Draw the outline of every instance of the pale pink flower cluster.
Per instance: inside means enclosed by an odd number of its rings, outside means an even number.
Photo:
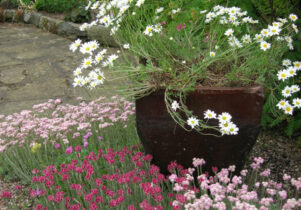
[[[213,209],[226,210],[230,205],[231,209],[238,210],[246,209],[250,210],[254,209],[267,210],[276,206],[283,209],[297,209],[301,208],[301,199],[291,198],[287,199],[288,195],[286,188],[281,184],[268,179],[270,173],[270,169],[265,170],[261,169],[264,159],[260,157],[255,157],[254,162],[250,165],[253,169],[252,173],[259,179],[254,185],[247,185],[245,177],[249,171],[245,170],[240,171],[241,176],[235,175],[232,177],[230,173],[235,171],[235,166],[231,166],[228,168],[223,168],[218,172],[214,172],[215,176],[211,176],[207,173],[198,175],[197,179],[199,183],[200,189],[194,188],[195,184],[193,179],[191,179],[192,175],[187,169],[189,176],[181,171],[180,172],[181,176],[173,174],[169,177],[174,191],[176,194],[176,200],[171,202],[174,209]],[[286,180],[290,180],[291,185],[294,186],[298,193],[300,193],[301,185],[301,178],[293,179],[285,173],[284,178]],[[204,164],[203,159],[193,158],[193,165],[197,167]],[[173,168],[177,168],[174,164]]]
[[[61,141],[65,144],[68,144],[70,139],[67,139],[67,135],[71,135],[75,138],[82,134],[83,137],[87,132],[91,131],[92,124],[95,123],[101,129],[109,126],[118,121],[122,122],[126,122],[129,116],[135,114],[135,108],[133,103],[127,101],[122,98],[118,98],[115,96],[111,98],[114,102],[106,102],[104,97],[98,99],[94,101],[88,102],[81,101],[79,105],[61,104],[63,102],[59,99],[55,100],[51,99],[47,102],[33,106],[33,110],[24,110],[19,113],[15,113],[7,116],[0,115],[0,152],[5,151],[9,146],[14,145],[22,146],[27,140],[31,142],[39,141],[45,143],[50,142],[55,145],[57,143]]]

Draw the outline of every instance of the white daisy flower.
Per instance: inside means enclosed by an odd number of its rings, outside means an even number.
[[[164,9],[164,7],[159,7],[161,8],[157,8],[155,12],[156,14],[161,13]]]
[[[246,23],[251,22],[251,18],[249,17],[244,17],[242,20],[242,22]]]
[[[262,28],[261,33],[264,37],[269,37],[271,35],[269,30],[267,29],[263,29]]]
[[[222,135],[226,134],[229,135],[230,133],[230,123],[232,122],[224,122],[226,123],[221,123],[220,122],[219,127],[222,132]]]
[[[199,120],[198,119],[194,117],[190,117],[187,121],[187,123],[190,127],[191,125],[191,128],[196,128],[194,127],[199,125]]]
[[[204,10],[200,11],[200,14],[203,14],[207,12],[207,10]]]
[[[98,0],[97,2],[96,2],[92,5],[91,9],[94,10],[98,8],[100,3],[99,2]]]
[[[79,67],[75,69],[73,73],[75,75],[73,76],[78,76],[82,73],[82,69]]]
[[[215,112],[208,109],[209,110],[205,111],[204,115],[204,119],[216,119],[216,113]]]
[[[287,70],[282,70],[277,73],[278,79],[278,80],[282,80],[283,81],[287,79],[288,77],[289,79],[289,74]]]
[[[255,40],[258,42],[262,42],[263,40],[263,36],[260,34],[255,34]]]
[[[82,45],[80,48],[80,52],[83,54],[92,54],[93,48],[92,50],[91,42],[87,42],[83,44]]]
[[[95,61],[97,64],[101,61],[102,61],[104,57],[103,54],[99,53],[95,56]]]
[[[111,62],[116,61],[114,60],[118,59],[119,56],[115,54],[113,54],[108,57],[108,61]]]
[[[300,91],[300,87],[297,85],[292,85],[290,88],[292,92],[292,93],[296,93],[296,92]]]
[[[290,20],[295,22],[298,18],[298,16],[294,14],[290,14],[289,17]]]
[[[293,41],[292,37],[290,36],[285,36],[284,38],[287,42],[288,43],[292,43]]]
[[[136,14],[136,12],[132,12],[132,15],[135,16]]]
[[[282,27],[283,25],[283,23],[281,22],[274,22],[273,21],[272,26],[277,27]]]
[[[79,39],[75,40],[70,46],[71,47],[69,47],[72,52],[75,52],[78,48],[80,45],[82,41]]]
[[[282,95],[286,98],[291,96],[292,95],[292,91],[290,87],[288,86],[286,86],[282,91]]]
[[[119,14],[122,15],[123,14],[128,10],[129,6],[130,5],[124,5],[126,6],[122,6],[119,11]]]
[[[227,122],[231,122],[229,121],[233,118],[232,117],[229,113],[225,112],[221,113],[223,114],[218,115],[218,119],[221,124],[223,124]]]
[[[96,83],[99,84],[103,84],[105,77],[103,72],[99,71],[97,71],[97,75],[98,74],[96,78]]]
[[[287,70],[288,74],[288,77],[292,77],[296,75],[296,71],[295,67],[289,67]]]
[[[260,44],[260,48],[264,51],[267,51],[265,50],[270,49],[271,45],[271,44],[264,41],[263,40]]]
[[[235,21],[232,23],[234,26],[237,26],[241,23],[239,21]]]
[[[210,12],[206,14],[206,18],[208,19],[212,19],[212,18],[216,17],[216,14],[212,12]]]
[[[91,50],[93,51],[97,49],[99,46],[98,42],[94,40],[95,41],[90,41]]]
[[[85,58],[82,63],[82,67],[85,69],[91,66],[92,66],[93,62],[92,58],[90,57],[86,58]]]
[[[232,36],[234,32],[233,29],[228,29],[227,31],[226,29],[225,35],[228,36]]]
[[[297,25],[293,24],[292,25],[293,30],[294,28],[295,33],[298,33],[299,31]]]
[[[155,32],[160,33],[162,30],[162,25],[159,23],[155,25],[153,29]]]
[[[249,34],[245,34],[242,38],[243,43],[247,43],[245,44],[251,43],[251,38]]]
[[[281,100],[280,100],[276,106],[280,109],[284,109],[285,106],[289,104],[289,102],[283,99]]]
[[[270,32],[271,36],[274,35],[279,35],[281,31],[280,27],[273,26],[269,26],[268,28]]]
[[[231,122],[229,125],[229,131],[231,135],[237,135],[239,130],[239,129],[235,124]]]
[[[85,23],[83,24],[79,27],[80,31],[84,31],[89,27],[88,23]]]
[[[288,22],[286,18],[278,18],[279,21],[283,24]]]
[[[283,67],[284,66],[288,66],[287,67],[291,65],[291,61],[288,59],[284,59],[282,62]]]
[[[301,62],[299,61],[295,61],[293,64],[296,69],[297,70],[301,70]]]
[[[237,17],[233,15],[232,15],[230,16],[229,16],[228,20],[233,23],[237,20]]]
[[[130,45],[128,44],[124,44],[123,47],[125,49],[129,49],[130,47]]]
[[[216,53],[212,51],[209,53],[210,57],[215,57]]]
[[[284,107],[283,111],[284,109],[285,114],[293,115],[291,114],[293,114],[293,106],[292,106],[289,104],[288,104]]]
[[[152,25],[148,25],[143,33],[148,36],[152,36],[153,35],[152,30],[153,32],[153,26]]]
[[[80,86],[80,87],[83,86],[83,77],[79,76],[74,78],[73,87]]]
[[[139,0],[136,2],[136,6],[139,7],[143,4],[145,0]]]
[[[95,81],[91,81],[89,85],[89,89],[94,89],[97,85]]]
[[[118,27],[114,26],[115,27],[112,27],[110,31],[110,35],[114,35],[118,30]]]
[[[104,49],[99,52],[99,53],[103,55],[107,53],[107,49]]]
[[[180,108],[179,103],[177,101],[173,101],[172,106],[171,104],[171,108],[175,111],[179,108]]]
[[[170,39],[172,42],[173,38],[174,37],[169,37],[169,41]]]
[[[300,98],[296,98],[294,99],[293,100],[293,104],[295,108],[301,108],[301,99]]]
[[[181,9],[179,8],[175,9],[173,9],[172,12],[172,14],[176,14],[176,13],[180,12]]]
[[[87,6],[85,6],[85,10],[88,10],[90,7],[92,3],[93,2],[89,1]]]

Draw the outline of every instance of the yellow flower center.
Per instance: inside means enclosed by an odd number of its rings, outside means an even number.
[[[292,70],[290,70],[290,74],[294,74],[294,71]]]
[[[279,105],[284,106],[285,102],[284,103],[283,101],[279,103],[281,104]]]
[[[300,63],[296,63],[295,65],[296,67],[300,67]]]
[[[102,76],[100,75],[98,75],[97,79],[100,80],[102,79]]]
[[[91,62],[90,61],[86,61],[85,65],[87,65],[87,66],[91,64]]]
[[[80,84],[82,82],[79,80],[77,80],[77,84]]]
[[[291,108],[290,107],[286,107],[286,111],[289,111],[287,112],[291,111]]]
[[[224,117],[221,118],[224,120],[228,119],[224,116]]]
[[[281,75],[282,78],[285,78],[286,76],[285,72],[284,74],[283,72]]]
[[[89,51],[90,49],[90,47],[86,47],[86,51]]]
[[[100,55],[98,58],[97,56],[97,61],[103,60],[102,59],[102,57]]]
[[[195,124],[195,121],[191,121],[191,124]]]
[[[150,32],[151,32],[152,28],[148,28],[147,31]]]
[[[267,48],[267,44],[263,44],[263,47],[266,48]]]
[[[293,21],[294,20],[296,19],[296,16],[293,16],[291,17]]]
[[[208,114],[209,117],[212,117],[212,114]]]
[[[288,90],[286,90],[286,93],[289,94],[291,92]]]
[[[226,123],[225,122],[224,127],[228,127],[228,123]]]

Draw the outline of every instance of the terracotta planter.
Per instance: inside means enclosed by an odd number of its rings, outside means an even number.
[[[187,96],[186,104],[189,109],[193,110],[194,115],[202,119],[207,108],[213,110],[217,113],[228,112],[232,115],[232,120],[239,128],[239,135],[233,136],[224,136],[219,138],[212,136],[207,136],[201,135],[196,132],[188,132],[177,125],[175,123],[167,111],[164,101],[164,91],[158,91],[136,101],[136,117],[138,134],[144,147],[145,152],[153,156],[153,163],[160,167],[162,173],[167,174],[167,167],[170,162],[175,160],[186,168],[191,167],[193,158],[197,157],[206,159],[206,166],[205,170],[210,170],[213,165],[219,168],[226,167],[233,164],[237,166],[237,171],[241,170],[245,161],[259,134],[262,109],[264,101],[264,90],[262,86],[258,86],[247,88],[206,88],[202,87],[191,93]]]

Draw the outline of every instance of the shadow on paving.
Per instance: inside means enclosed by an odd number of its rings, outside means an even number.
[[[72,41],[50,33],[43,31],[32,26],[21,24],[14,24],[0,23],[0,114],[11,114],[26,109],[30,109],[33,105],[45,102],[49,99],[54,99],[58,98],[62,99],[64,103],[68,103],[73,104],[77,103],[76,98],[80,96],[87,100],[92,100],[102,96],[110,97],[116,94],[116,85],[120,85],[123,81],[116,81],[105,85],[105,89],[101,87],[91,91],[84,88],[75,88],[72,86],[73,80],[73,70],[79,66],[84,55],[77,53],[73,53],[68,49]],[[116,52],[116,49],[110,48],[108,52]],[[104,70],[105,73],[109,70]]]

